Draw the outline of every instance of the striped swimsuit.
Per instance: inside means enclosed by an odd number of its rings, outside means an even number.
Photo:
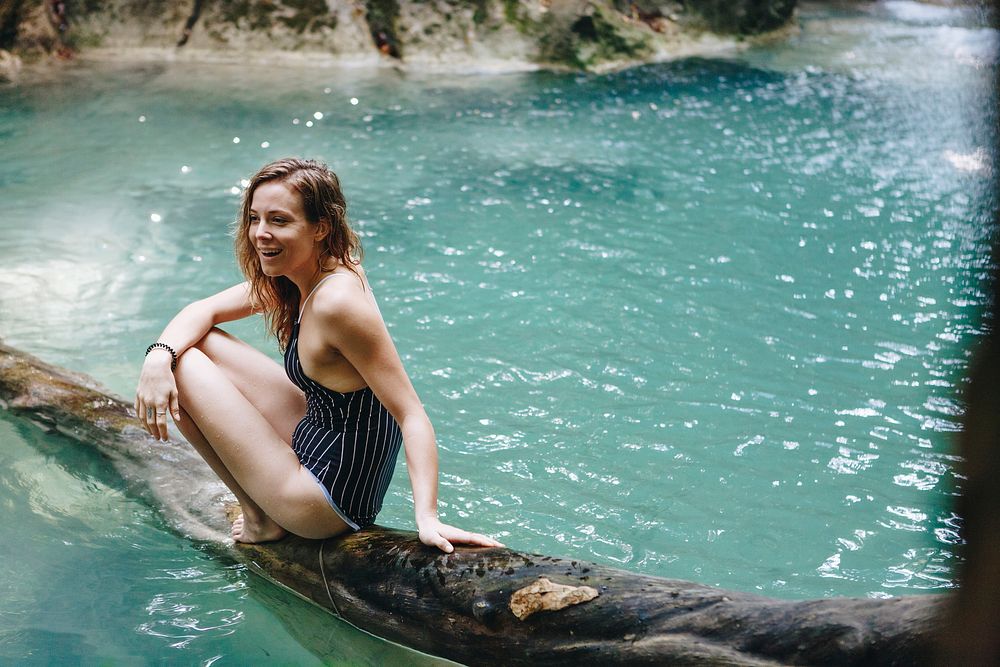
[[[305,376],[297,350],[300,321],[296,321],[284,357],[285,370],[290,380],[304,392],[307,400],[307,411],[292,435],[292,448],[302,465],[316,477],[333,508],[352,529],[357,530],[373,524],[390,483],[402,439],[401,430],[392,416],[368,387],[346,393],[334,391]]]

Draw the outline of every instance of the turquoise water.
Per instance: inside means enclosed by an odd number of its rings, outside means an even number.
[[[339,172],[367,251],[366,266],[401,354],[440,436],[442,513],[447,520],[496,535],[513,548],[593,560],[632,570],[787,598],[910,595],[954,587],[960,519],[948,507],[960,484],[954,451],[970,348],[979,336],[991,209],[996,117],[989,88],[997,65],[997,36],[975,12],[894,2],[856,10],[805,6],[799,36],[725,60],[689,60],[601,76],[535,73],[468,77],[277,67],[264,72],[195,64],[79,64],[18,88],[0,88],[0,186],[6,235],[0,247],[0,337],[47,360],[92,375],[119,394],[130,396],[144,349],[178,307],[236,281],[228,234],[242,180],[268,159],[293,153],[324,158]],[[0,661],[217,662],[418,662],[424,659],[355,631],[229,562],[215,547],[180,537],[101,457],[0,414],[0,543],[6,566],[0,577]],[[399,469],[379,523],[412,527],[406,472]],[[245,322],[232,330],[274,353],[258,322]]]

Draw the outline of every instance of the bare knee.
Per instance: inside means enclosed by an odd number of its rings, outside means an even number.
[[[197,347],[191,347],[178,358],[174,374],[175,381],[178,389],[178,397],[181,407],[185,406],[185,398],[190,393],[186,390],[196,384],[203,375],[207,365],[212,365],[212,361]]]
[[[220,329],[214,327],[198,341],[179,355],[174,373],[179,385],[187,376],[198,373],[198,368],[203,368],[206,360],[211,363],[218,364],[211,351],[218,347],[217,339],[229,336]]]
[[[220,347],[228,344],[232,344],[236,339],[218,327],[213,327],[199,340],[192,347],[200,351],[217,364]]]
[[[180,382],[183,378],[197,372],[199,368],[203,368],[206,361],[210,361],[207,356],[201,349],[196,346],[192,346],[182,353],[178,358],[176,367],[174,371],[175,378]]]

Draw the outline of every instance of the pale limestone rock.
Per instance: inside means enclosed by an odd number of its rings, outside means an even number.
[[[16,82],[20,73],[22,64],[20,58],[16,55],[4,50],[0,49],[0,82]]]
[[[509,605],[512,612],[519,620],[523,620],[535,613],[541,611],[556,611],[571,606],[583,603],[598,597],[599,593],[596,589],[588,586],[570,586],[555,583],[546,578],[542,577],[535,582],[514,592],[511,597]]]

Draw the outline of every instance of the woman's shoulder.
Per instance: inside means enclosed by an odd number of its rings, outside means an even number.
[[[357,273],[345,268],[340,268],[325,277],[313,297],[311,307],[317,317],[323,320],[355,315],[362,315],[371,308],[370,289],[364,274],[359,268]]]

